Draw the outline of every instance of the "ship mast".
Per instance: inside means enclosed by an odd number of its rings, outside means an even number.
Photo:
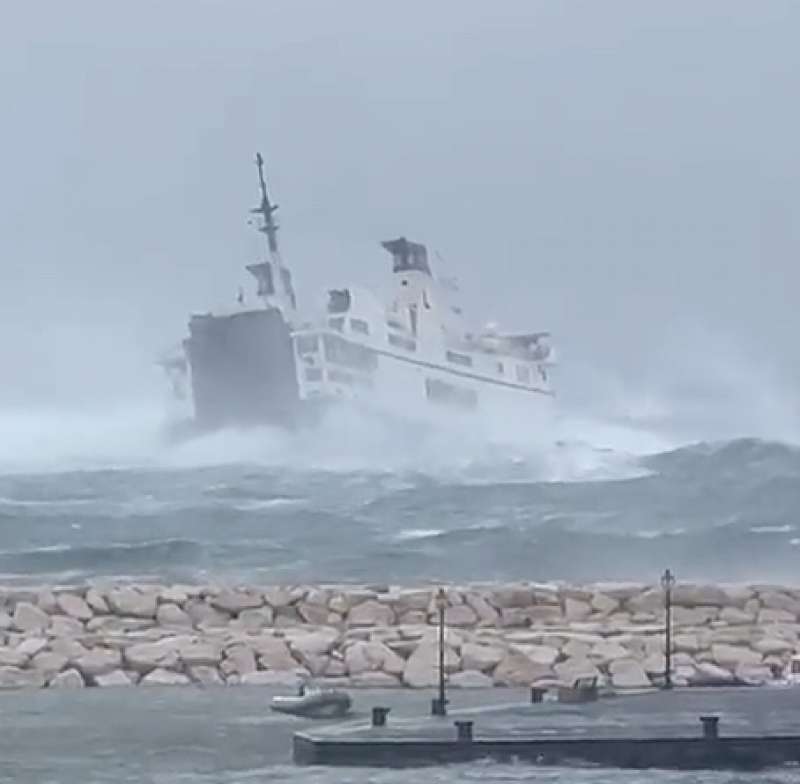
[[[264,161],[260,152],[257,152],[255,160],[258,169],[259,183],[261,195],[261,201],[259,205],[251,210],[252,213],[261,215],[263,222],[259,229],[267,238],[270,255],[276,258],[277,263],[280,265],[280,257],[278,249],[277,236],[278,226],[273,218],[273,214],[278,208],[277,204],[273,205],[270,201],[267,190],[264,172]]]

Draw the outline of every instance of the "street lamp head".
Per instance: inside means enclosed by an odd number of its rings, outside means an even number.
[[[661,578],[661,586],[665,589],[671,589],[676,584],[676,579],[674,575],[670,570],[671,569],[666,569],[664,573]]]
[[[438,610],[442,611],[446,609],[447,605],[447,596],[445,592],[444,588],[440,588],[437,593],[435,599],[435,603]]]

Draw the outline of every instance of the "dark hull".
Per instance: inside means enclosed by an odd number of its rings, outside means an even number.
[[[267,424],[291,425],[300,419],[301,413],[294,352],[289,328],[278,309],[245,311],[225,316],[204,315],[192,317],[185,346],[190,367],[194,410],[194,425],[199,431],[231,426]]]

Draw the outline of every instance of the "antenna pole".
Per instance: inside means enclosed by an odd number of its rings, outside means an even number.
[[[262,155],[258,152],[255,159],[258,170],[259,182],[261,197],[261,202],[259,206],[250,211],[263,217],[263,225],[258,229],[267,236],[270,254],[277,255],[278,251],[277,236],[277,231],[278,227],[273,218],[273,213],[278,209],[278,205],[272,205],[269,200],[264,173],[264,161]]]

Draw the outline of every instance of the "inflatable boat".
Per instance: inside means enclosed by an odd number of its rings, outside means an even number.
[[[278,712],[308,718],[332,718],[345,716],[351,709],[351,698],[345,691],[331,689],[306,689],[300,694],[293,696],[275,696],[271,702],[271,710]]]

